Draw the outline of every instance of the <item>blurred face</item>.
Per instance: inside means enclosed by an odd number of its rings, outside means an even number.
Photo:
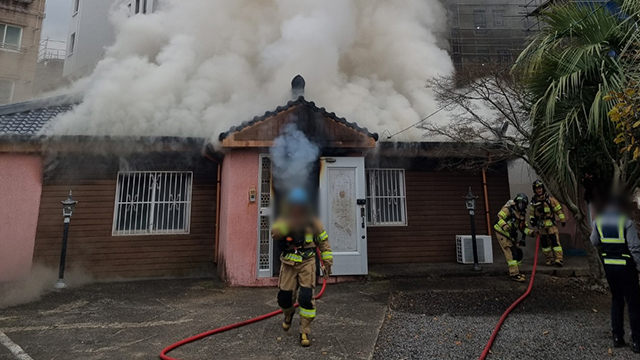
[[[543,191],[544,192],[542,187],[537,187],[535,190],[536,195],[540,196],[543,195]]]
[[[306,223],[308,215],[307,212],[306,208],[304,206],[296,205],[292,205],[289,213],[290,219],[289,219],[293,225]]]

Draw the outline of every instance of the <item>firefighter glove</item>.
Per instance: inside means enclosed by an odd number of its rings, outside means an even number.
[[[516,229],[512,229],[509,233],[511,238],[514,239],[518,238],[517,237],[517,231]]]
[[[332,273],[332,269],[331,265],[329,265],[325,264],[323,267],[323,276],[326,280]]]

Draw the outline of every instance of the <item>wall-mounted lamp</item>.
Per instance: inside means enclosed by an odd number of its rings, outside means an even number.
[[[251,186],[253,187],[249,190],[249,201],[250,203],[254,203],[256,202],[257,192],[255,186]]]

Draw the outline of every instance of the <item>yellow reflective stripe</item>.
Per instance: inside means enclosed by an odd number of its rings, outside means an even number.
[[[554,225],[553,222],[554,221],[549,220],[545,220],[544,222],[544,226],[548,227],[552,227]]]
[[[514,260],[510,260],[512,261],[507,261],[509,266],[518,266],[518,261]]]
[[[608,256],[607,255],[606,253],[602,253],[603,258],[604,256]]]
[[[503,211],[501,210],[498,215],[501,219],[502,219],[506,218],[507,214]]]
[[[553,251],[558,252],[563,252],[563,248],[560,246],[556,247],[553,247]]]
[[[604,237],[602,232],[602,228],[601,225],[602,219],[600,218],[599,217],[596,221],[596,227],[600,237],[600,239],[603,239]]]
[[[542,251],[545,253],[551,252],[552,250],[552,248],[550,247],[548,248],[542,248]]]
[[[517,261],[517,265],[520,266],[522,265],[522,261]]]
[[[604,259],[604,264],[609,265],[626,265],[627,263],[627,261],[623,259]]]
[[[618,229],[618,238],[604,238],[602,231],[602,219],[598,218],[596,221],[596,226],[601,239],[601,243],[620,244],[626,243],[624,236],[624,226],[626,222],[626,218],[622,216],[619,220]]]
[[[625,243],[625,239],[623,237],[622,239],[616,238],[602,238],[601,241],[603,243],[621,244],[623,244]]]
[[[556,212],[562,209],[562,207],[559,203],[553,210]]]
[[[501,218],[498,222],[498,225],[502,227],[504,227],[504,225],[507,225],[506,221],[502,219]]]
[[[527,228],[525,228],[524,233],[525,231],[525,235],[530,236],[534,233],[533,232],[531,229]]]
[[[308,318],[315,318],[316,316],[316,309],[307,309],[300,307],[300,315],[305,317]]]
[[[627,254],[622,254],[623,257],[631,258],[631,256]]]
[[[324,231],[319,234],[319,239],[322,241],[324,241],[328,239],[328,235],[326,231]]]
[[[322,252],[321,255],[321,259],[324,260],[333,259],[332,252],[330,251],[326,251],[328,252]]]
[[[552,209],[548,207],[544,207],[544,211],[545,213],[549,213],[551,210]]]
[[[310,243],[313,242],[314,238],[312,234],[306,234],[305,239],[306,243]]]
[[[561,220],[565,220],[566,218],[564,214],[562,213],[558,215],[559,219]]]
[[[509,234],[505,231],[497,224],[495,224],[494,227],[495,230],[501,234],[506,236],[506,237],[510,238],[510,234]]]
[[[285,260],[290,260],[296,262],[302,262],[302,256],[297,254],[291,253],[287,253],[284,257]]]

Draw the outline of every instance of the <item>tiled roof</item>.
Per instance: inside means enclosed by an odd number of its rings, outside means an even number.
[[[53,119],[59,114],[70,110],[75,103],[67,96],[54,98],[38,100],[0,106],[0,136],[14,135],[23,136],[32,136],[37,135],[39,131],[43,129],[47,123]]]
[[[254,125],[280,113],[286,111],[295,106],[302,105],[307,107],[320,114],[346,126],[362,133],[378,141],[378,134],[369,132],[367,128],[363,128],[352,122],[347,121],[345,118],[338,117],[335,113],[331,112],[332,113],[327,112],[325,108],[320,108],[316,106],[314,102],[305,100],[303,96],[299,96],[296,100],[289,101],[285,106],[279,106],[273,111],[268,111],[263,115],[259,117],[255,116],[252,120],[243,122],[240,126],[231,127],[229,131],[219,134],[219,140],[222,141],[233,133],[241,130],[247,127]]]

